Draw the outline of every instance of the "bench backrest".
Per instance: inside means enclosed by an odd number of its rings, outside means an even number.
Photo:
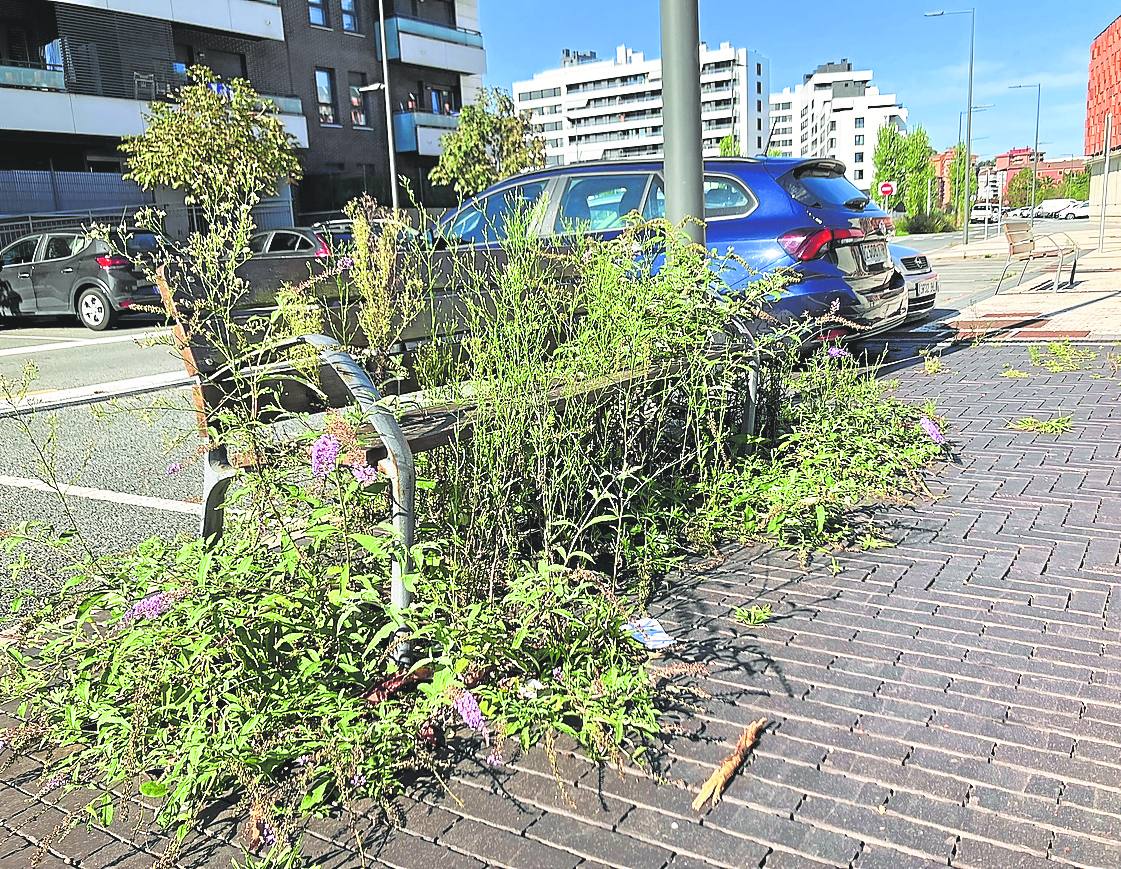
[[[1025,220],[1009,220],[1004,223],[1004,229],[1009,248],[1009,256],[1013,257],[1032,254],[1035,249],[1035,239],[1030,222]]]

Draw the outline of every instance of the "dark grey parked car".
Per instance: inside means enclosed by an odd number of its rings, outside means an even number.
[[[159,292],[130,258],[114,253],[106,242],[92,239],[80,231],[62,230],[25,236],[0,251],[0,317],[75,314],[83,325],[94,331],[106,330],[121,314],[141,306],[160,306]],[[116,241],[133,259],[155,248],[158,240],[149,232],[137,231],[127,233]]]

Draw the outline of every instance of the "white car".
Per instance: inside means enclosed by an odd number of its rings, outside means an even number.
[[[906,323],[924,319],[934,307],[939,285],[939,278],[937,273],[933,271],[926,256],[919,251],[901,245],[889,244],[890,251],[897,271],[903,276],[908,292],[908,312]]]
[[[1059,213],[1076,204],[1078,201],[1069,198],[1063,199],[1050,199],[1042,201],[1035,209],[1035,218],[1051,218],[1056,217]]]
[[[1068,220],[1079,219],[1088,219],[1090,216],[1090,208],[1088,200],[1083,202],[1079,202],[1061,211],[1057,216],[1062,219]]]
[[[999,223],[1001,215],[999,209],[995,204],[981,203],[977,203],[971,209],[969,217],[970,223]]]

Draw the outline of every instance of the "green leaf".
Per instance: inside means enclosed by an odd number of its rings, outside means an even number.
[[[167,785],[161,781],[146,781],[141,784],[139,789],[141,794],[148,797],[155,798],[161,798],[167,795],[168,789]]]

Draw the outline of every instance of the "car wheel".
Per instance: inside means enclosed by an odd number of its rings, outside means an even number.
[[[93,331],[104,331],[112,325],[115,313],[107,297],[99,288],[87,288],[80,292],[77,300],[76,311],[79,321],[87,328]]]
[[[1075,219],[1074,218],[1074,214],[1071,213],[1069,214],[1064,215],[1064,219],[1069,220]]]

